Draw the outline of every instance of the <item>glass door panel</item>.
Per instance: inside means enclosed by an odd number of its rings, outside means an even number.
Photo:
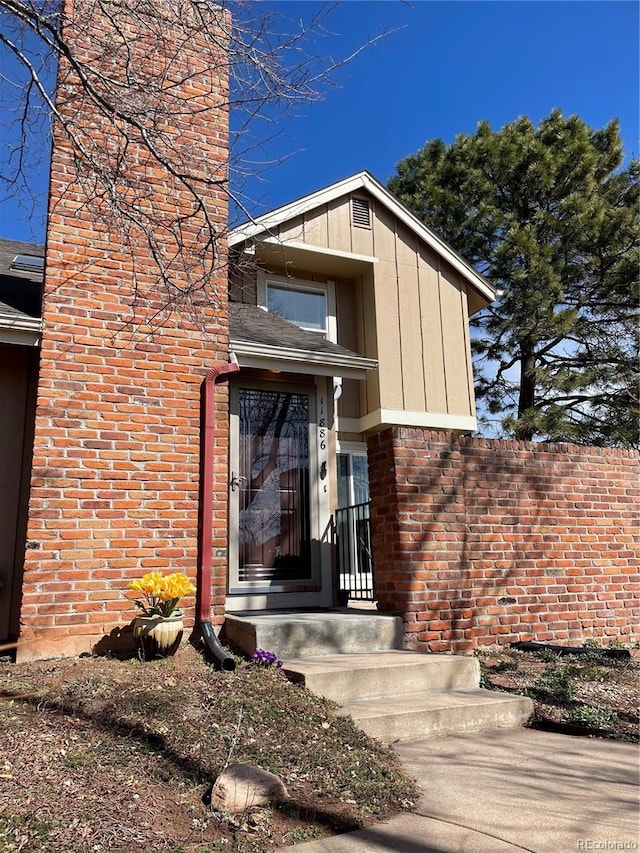
[[[238,469],[232,477],[231,486],[238,502],[237,579],[239,583],[265,585],[307,582],[311,579],[309,473],[309,398],[307,394],[242,388],[238,392]]]

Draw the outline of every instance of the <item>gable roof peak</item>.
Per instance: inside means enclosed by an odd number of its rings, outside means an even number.
[[[276,236],[278,227],[294,218],[305,214],[323,205],[362,189],[366,190],[372,197],[412,231],[417,237],[452,265],[479,294],[488,302],[494,301],[498,293],[491,283],[448,244],[420,220],[397,199],[368,170],[363,170],[350,176],[255,218],[231,230],[228,237],[229,246],[233,247],[255,238],[260,238],[266,232]]]
[[[369,183],[373,182],[382,190],[382,186],[366,169],[305,195],[243,223],[230,231],[229,236],[229,245],[233,246],[296,217],[328,202],[361,188],[366,188]]]

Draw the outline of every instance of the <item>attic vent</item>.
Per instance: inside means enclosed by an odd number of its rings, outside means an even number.
[[[356,198],[351,198],[352,222],[355,226],[367,228],[371,228],[371,224],[370,205],[368,199]]]
[[[15,256],[9,267],[11,270],[36,273],[43,272],[44,266],[44,258],[37,256],[19,254]]]

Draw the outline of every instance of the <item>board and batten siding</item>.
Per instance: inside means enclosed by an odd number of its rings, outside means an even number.
[[[352,279],[336,279],[338,343],[378,361],[380,369],[371,372],[364,382],[346,381],[339,407],[341,417],[352,419],[365,416],[380,409],[467,417],[475,415],[471,353],[470,348],[467,286],[461,275],[385,207],[364,191],[358,191],[352,196],[368,199],[371,210],[371,228],[354,225],[351,213],[351,196],[341,197],[297,216],[279,226],[276,232],[281,240],[377,258],[368,270]],[[297,268],[291,272],[296,278],[321,279],[312,272]]]
[[[380,407],[385,409],[467,416],[475,415],[472,368],[469,338],[466,288],[459,274],[428,247],[421,242],[413,232],[389,213],[374,204],[373,227],[374,254],[378,259],[375,269],[376,327],[380,379]]]

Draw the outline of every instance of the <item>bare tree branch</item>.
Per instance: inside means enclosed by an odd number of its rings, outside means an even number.
[[[0,156],[0,182],[6,194],[28,199],[34,174],[46,167],[52,123],[56,125],[73,153],[75,175],[69,180],[80,189],[86,204],[121,241],[123,249],[135,260],[136,246],[145,243],[156,264],[157,275],[153,283],[136,276],[134,303],[151,291],[162,296],[154,321],[159,324],[174,309],[186,310],[196,322],[202,303],[215,297],[211,285],[226,265],[225,239],[228,223],[219,219],[221,197],[250,219],[242,191],[242,174],[255,173],[255,154],[277,131],[277,118],[325,95],[336,71],[355,58],[367,44],[337,60],[313,48],[327,34],[326,23],[334,4],[323,5],[306,25],[248,2],[214,4],[204,0],[74,0],[72,14],[69,0],[0,0],[0,54],[4,50],[9,72],[0,78],[0,98],[11,127],[7,138],[15,140]],[[213,125],[225,125],[232,114],[231,150],[214,157],[183,141],[174,128],[210,120]],[[166,175],[167,197],[182,200],[174,205],[159,205],[147,189],[146,176],[156,168]],[[199,68],[206,62],[206,74],[194,72],[188,62],[175,60],[189,56],[197,44]],[[234,192],[229,188],[230,171],[236,176]],[[95,19],[105,23],[101,32],[96,32]],[[87,123],[87,109],[94,118]]]

